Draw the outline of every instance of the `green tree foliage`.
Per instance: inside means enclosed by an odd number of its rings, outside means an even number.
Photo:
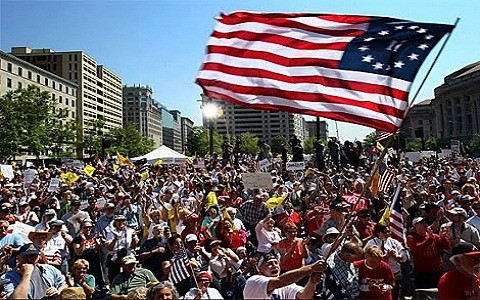
[[[140,156],[152,151],[154,148],[155,143],[154,143],[153,139],[147,137],[143,137],[134,124],[129,124],[122,128],[116,128],[112,130],[106,135],[102,137],[104,141],[104,146],[108,146],[105,153],[109,153],[113,154],[117,152],[117,151],[130,157]],[[105,145],[105,141],[107,141],[106,145]]]
[[[248,132],[241,134],[242,141],[241,150],[245,153],[251,154],[254,155],[258,154],[259,150],[258,144],[259,138],[253,134],[249,132]]]
[[[192,156],[196,155],[199,156],[204,156],[209,153],[210,147],[210,143],[209,130],[201,126],[195,126],[192,130],[187,137],[187,155]],[[215,153],[221,154],[223,151],[221,147],[223,140],[221,136],[217,132],[213,131],[213,149]]]
[[[380,134],[380,131],[376,130],[366,136],[363,141],[363,145],[365,146],[369,146],[370,144],[374,144],[375,146],[376,140]]]
[[[438,151],[440,150],[439,143],[439,142],[438,138],[434,137],[435,136],[430,136],[425,142],[425,146],[427,150]]]
[[[422,149],[422,143],[420,138],[418,138],[411,141],[406,144],[406,150],[409,151],[421,151]]]
[[[285,136],[280,135],[276,135],[278,136],[273,137],[271,141],[270,140],[270,145],[272,153],[275,156],[279,154],[281,154],[283,146],[286,145],[288,146],[288,141]]]
[[[306,139],[305,138],[304,145],[304,154],[311,154],[315,152],[315,141],[318,139],[314,136],[311,136]]]
[[[469,141],[467,146],[469,151],[472,153],[480,153],[480,133],[479,135],[478,133],[474,135],[470,141]]]
[[[26,88],[8,92],[0,98],[0,158],[2,159],[28,152],[38,156],[39,154],[51,155],[67,149],[75,144],[75,120],[67,120],[68,110],[57,108],[55,99],[52,99],[51,94],[46,91],[40,91],[39,87],[31,85]]]

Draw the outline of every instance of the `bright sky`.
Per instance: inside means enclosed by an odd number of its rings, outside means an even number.
[[[453,24],[458,16],[460,21],[453,34],[414,103],[433,98],[435,88],[442,83],[445,76],[462,67],[479,60],[480,44],[478,40],[480,1],[470,0],[408,0],[396,1],[374,0],[283,0],[193,0],[189,1],[175,0],[142,1],[138,0],[110,1],[76,1],[68,0],[46,1],[41,0],[27,1],[1,0],[0,5],[1,21],[0,48],[7,53],[12,46],[26,46],[32,48],[48,48],[59,51],[82,50],[118,74],[126,85],[140,84],[152,86],[154,93],[154,98],[169,108],[180,110],[184,116],[190,117],[197,125],[201,125],[200,96],[201,90],[194,82],[204,57],[206,43],[215,25],[215,17],[221,12],[227,13],[244,10],[262,12],[308,12],[386,16],[416,21]],[[338,122],[340,140],[362,139],[374,129],[361,126]],[[416,93],[441,44],[439,43],[423,65],[414,82],[411,97]],[[335,122],[328,120],[331,135],[336,135]]]

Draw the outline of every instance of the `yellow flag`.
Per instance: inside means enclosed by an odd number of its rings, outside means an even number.
[[[378,167],[376,171],[373,175],[371,182],[370,191],[371,189],[371,194],[374,198],[375,197],[378,195],[379,187],[380,174],[379,173],[379,169]]]
[[[386,207],[384,212],[381,218],[378,222],[378,224],[380,224],[384,226],[388,226],[390,222],[390,207]]]
[[[189,164],[193,164],[193,160],[192,157],[187,157],[186,159],[186,163]]]
[[[141,173],[141,180],[144,181],[148,179],[149,177],[149,172],[147,171],[143,172],[145,173]]]
[[[61,181],[69,185],[71,185],[76,182],[79,178],[79,176],[74,173],[70,172],[68,172],[60,175],[60,179],[63,180]]]
[[[380,151],[382,152],[384,149],[383,145],[379,142],[376,143],[376,148]]]
[[[120,166],[128,166],[134,168],[135,168],[134,164],[126,157],[117,152],[117,156]]]
[[[287,196],[288,195],[284,195],[279,197],[275,197],[269,198],[266,202],[266,206],[270,209],[276,209],[280,207],[283,203]]]
[[[119,165],[115,164],[113,164],[113,170],[114,172],[112,173],[117,174],[119,167]]]
[[[153,165],[154,166],[158,166],[162,164],[163,162],[163,160],[162,159],[158,159]]]
[[[96,170],[95,167],[94,167],[90,165],[86,165],[84,168],[85,175],[86,173],[88,176],[92,176],[95,170]]]

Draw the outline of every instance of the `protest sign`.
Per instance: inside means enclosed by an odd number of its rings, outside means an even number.
[[[21,222],[14,222],[16,223],[10,225],[10,229],[11,228],[13,233],[15,233],[19,234],[22,239],[25,243],[31,243],[31,241],[28,237],[28,234],[36,229],[34,227]]]
[[[268,159],[264,159],[258,162],[258,167],[260,170],[269,166],[272,164]]]
[[[290,171],[291,170],[304,170],[305,168],[305,162],[301,161],[303,162],[287,162],[286,165],[286,170]]]
[[[60,184],[60,179],[58,178],[51,178],[50,183],[48,187],[48,192],[51,192],[56,191]]]
[[[245,188],[255,189],[264,188],[272,188],[273,186],[272,178],[270,174],[265,172],[261,172],[257,173],[246,173],[242,174],[242,177]]]
[[[24,184],[25,186],[29,186],[33,181],[35,178],[36,174],[35,170],[31,169],[28,169],[24,171]]]
[[[6,178],[10,179],[10,180],[14,178],[14,173],[12,165],[0,165],[0,169],[1,173],[2,174],[4,178]]]

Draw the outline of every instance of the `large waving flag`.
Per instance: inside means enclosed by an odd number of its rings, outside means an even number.
[[[126,157],[117,152],[117,158],[120,166],[127,166],[133,168],[135,168],[135,165]]]
[[[236,12],[227,15],[221,14],[218,18],[218,22],[208,42],[205,60],[196,81],[203,89],[205,96],[253,108],[272,110],[280,110],[323,117],[367,126],[394,133],[401,124],[408,106],[408,96],[414,77],[430,51],[444,35],[453,29],[453,25],[422,23],[391,18],[350,15]]]

